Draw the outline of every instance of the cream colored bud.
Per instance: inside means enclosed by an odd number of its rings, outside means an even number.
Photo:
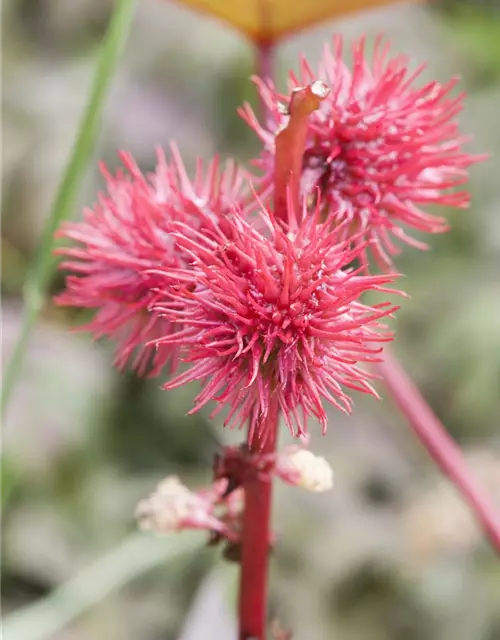
[[[333,471],[329,464],[323,457],[315,456],[311,451],[304,449],[297,449],[288,455],[288,462],[292,470],[298,474],[298,481],[296,484],[307,490],[315,492],[322,492],[331,489],[333,485]]]
[[[136,516],[139,526],[142,530],[153,531],[160,533],[170,533],[181,530],[195,508],[199,506],[200,498],[186,487],[176,476],[170,476],[160,482],[153,494],[139,503],[136,510]]]

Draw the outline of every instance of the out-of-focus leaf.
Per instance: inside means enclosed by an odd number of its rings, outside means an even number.
[[[471,59],[476,66],[474,82],[483,81],[487,87],[500,73],[500,22],[499,15],[491,12],[485,7],[475,6],[479,3],[470,2],[466,4],[457,4],[446,22],[448,29],[448,34]],[[493,9],[498,3],[492,2],[489,8]]]
[[[285,36],[334,17],[399,1],[398,0],[248,0],[176,0],[181,4],[223,20],[239,30],[256,42],[271,44]]]
[[[161,563],[172,562],[194,552],[200,544],[200,535],[193,533],[185,533],[164,538],[155,538],[150,535],[136,533],[125,539],[122,543],[77,576],[60,587],[42,601],[29,606],[6,617],[3,623],[3,639],[8,640],[45,640],[53,637],[56,632],[63,628],[91,607],[99,603],[112,592]]]
[[[463,299],[467,300],[467,304],[449,305],[441,323],[435,328],[430,343],[430,349],[448,373],[454,393],[448,400],[448,410],[462,428],[457,435],[479,435],[498,432],[497,419],[499,403],[500,357],[500,306],[497,281],[490,285],[483,275],[481,287],[476,287],[480,273],[470,282],[464,279],[456,285],[461,287]]]

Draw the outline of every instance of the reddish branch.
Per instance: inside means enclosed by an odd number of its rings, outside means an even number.
[[[485,493],[484,489],[471,472],[460,449],[437,418],[417,388],[394,356],[386,348],[384,360],[377,367],[395,401],[407,419],[414,432],[443,472],[455,485],[478,518],[494,547],[500,552],[500,514],[493,503]]]
[[[240,625],[239,640],[264,640],[266,636],[268,583],[268,561],[270,542],[270,523],[272,488],[272,477],[267,474],[259,474],[256,469],[253,473],[250,469],[244,484],[245,492],[245,506],[243,521],[239,615]],[[249,446],[251,454],[269,454],[275,451],[279,413],[276,405],[274,411],[270,412],[267,423],[261,433],[266,433],[264,441],[256,434]]]
[[[267,619],[268,565],[272,484],[270,478],[256,473],[250,473],[244,482],[245,496],[245,508],[243,517],[239,615],[240,630],[239,635],[240,640],[265,640]],[[288,123],[276,136],[274,212],[277,217],[287,220],[287,198],[291,196],[295,216],[298,216],[299,202],[300,178],[307,131],[307,118],[328,94],[327,86],[320,82],[314,82],[306,87],[296,90],[292,95],[288,110],[290,117]],[[277,402],[268,415],[267,422],[260,431],[249,431],[249,439],[248,446],[251,454],[269,454],[275,451],[279,413]],[[260,66],[266,66],[265,57],[262,53],[260,62]]]

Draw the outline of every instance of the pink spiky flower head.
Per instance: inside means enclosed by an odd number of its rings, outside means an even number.
[[[388,302],[372,307],[359,303],[360,295],[369,290],[388,291],[383,287],[394,278],[390,275],[369,276],[349,267],[364,245],[352,248],[348,242],[338,242],[330,223],[318,224],[319,205],[315,214],[305,217],[300,224],[289,214],[289,226],[276,220],[265,206],[259,213],[264,232],[235,210],[218,225],[200,234],[182,223],[174,223],[176,241],[180,249],[191,256],[191,268],[166,270],[154,273],[167,281],[197,283],[195,289],[184,287],[176,296],[169,285],[159,296],[155,309],[170,320],[182,323],[182,331],[159,339],[157,345],[179,345],[190,368],[166,384],[165,388],[172,389],[194,380],[203,381],[203,389],[195,400],[194,412],[210,401],[218,403],[213,416],[225,407],[230,409],[224,425],[241,427],[248,419],[251,433],[262,439],[267,417],[280,408],[290,432],[300,437],[306,433],[308,416],[316,416],[325,431],[327,419],[323,404],[324,399],[347,413],[352,407],[346,389],[376,394],[369,382],[370,376],[358,364],[377,360],[381,343],[391,339],[391,335],[380,331],[379,319],[395,310]]]
[[[322,215],[338,222],[348,221],[346,233],[353,233],[360,243],[370,240],[369,249],[379,265],[388,268],[391,264],[391,257],[399,252],[393,238],[423,250],[428,246],[406,234],[405,228],[427,233],[438,233],[447,230],[447,221],[424,210],[430,203],[460,208],[468,207],[469,197],[467,191],[455,189],[467,180],[467,167],[485,157],[469,155],[461,150],[467,138],[459,134],[455,118],[462,108],[463,95],[449,97],[458,79],[443,84],[430,82],[418,88],[414,85],[424,66],[410,74],[407,57],[402,56],[389,57],[389,46],[377,39],[372,64],[366,60],[364,38],[353,44],[353,71],[343,61],[342,38],[335,36],[332,49],[326,47],[317,75],[313,72],[305,59],[301,60],[299,77],[290,74],[291,88],[308,83],[317,78],[325,82],[332,90],[319,109],[310,115],[306,147],[303,162],[302,191],[309,195],[313,187],[319,188],[323,205]],[[287,114],[280,101],[287,99],[277,91],[272,82],[256,79],[260,94],[268,109],[268,121],[261,126],[247,104],[239,112],[261,138],[265,148],[256,163],[263,173],[262,189],[266,193],[273,180],[275,130],[286,122]]]
[[[122,370],[128,363],[140,374],[158,375],[169,360],[174,364],[175,349],[167,346],[151,347],[150,341],[178,329],[175,324],[151,311],[150,306],[154,295],[155,277],[147,272],[156,267],[179,267],[185,264],[185,257],[176,247],[167,229],[172,220],[180,220],[198,229],[202,221],[199,213],[202,208],[205,216],[215,216],[228,209],[235,202],[241,202],[244,182],[242,173],[231,163],[222,171],[216,157],[205,170],[199,162],[194,182],[190,182],[176,148],[172,146],[173,163],[168,164],[163,152],[159,149],[156,169],[150,176],[144,176],[130,155],[126,153],[119,154],[126,171],[120,170],[114,176],[101,166],[108,187],[93,209],[86,209],[83,222],[63,224],[57,235],[77,242],[80,246],[62,247],[56,252],[66,257],[59,267],[77,274],[67,276],[65,291],[55,299],[61,305],[95,309],[96,313],[90,323],[79,328],[89,331],[95,339],[106,337],[116,341],[115,365]]]

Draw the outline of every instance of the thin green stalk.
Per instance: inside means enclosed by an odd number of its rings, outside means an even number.
[[[74,207],[87,165],[92,155],[98,135],[102,111],[115,68],[128,35],[135,8],[135,0],[116,0],[114,9],[107,32],[104,38],[90,95],[71,154],[62,177],[49,218],[44,228],[42,238],[33,264],[27,276],[23,292],[24,310],[20,331],[10,360],[4,372],[0,405],[1,414],[3,418],[20,371],[30,333],[43,306],[54,263],[52,256],[53,239],[54,233],[61,221],[69,217]]]

